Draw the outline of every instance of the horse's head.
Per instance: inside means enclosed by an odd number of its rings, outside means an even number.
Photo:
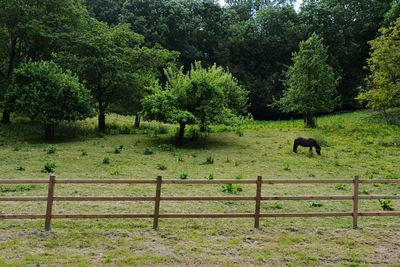
[[[321,155],[321,148],[319,147],[320,148],[316,148],[316,151],[318,155]]]

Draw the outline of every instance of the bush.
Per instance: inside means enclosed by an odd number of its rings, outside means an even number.
[[[53,173],[55,171],[56,165],[54,162],[47,162],[44,166],[41,171],[45,173]]]
[[[57,148],[55,146],[51,145],[52,146],[48,146],[46,150],[47,152],[47,154],[55,154],[57,150]]]
[[[122,145],[120,145],[114,148],[114,153],[117,154],[121,153],[124,146]]]
[[[182,180],[184,180],[188,178],[188,174],[184,172],[180,174],[179,178]]]
[[[322,203],[314,201],[310,202],[309,201],[309,206],[314,208],[315,207],[321,207],[324,205]]]
[[[214,175],[211,173],[206,177],[204,177],[208,180],[213,180],[214,179]]]
[[[236,194],[243,191],[243,190],[239,185],[231,183],[226,184],[228,185],[223,185],[222,188],[222,192],[228,192],[226,193]]]
[[[394,210],[392,200],[386,199],[380,199],[378,200],[382,209],[386,211],[392,211]]]
[[[81,152],[81,156],[87,156],[88,155],[87,151],[82,149]]]
[[[104,157],[102,161],[103,164],[110,164],[110,158],[108,157]]]
[[[206,161],[202,164],[214,164],[214,159],[212,155],[208,156],[207,155]]]
[[[144,151],[144,155],[152,155],[153,154],[153,150],[151,148],[147,147],[146,147]]]
[[[25,168],[23,166],[19,165],[18,164],[16,168],[15,169],[15,170],[20,171],[25,171]]]
[[[159,170],[167,170],[167,166],[164,164],[158,164],[157,167]]]
[[[117,168],[113,168],[111,172],[111,175],[119,175],[120,173],[118,169]]]

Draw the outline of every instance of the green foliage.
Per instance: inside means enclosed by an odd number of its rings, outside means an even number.
[[[222,186],[222,192],[228,192],[226,193],[236,194],[243,191],[242,187],[239,186],[239,185],[231,183],[229,183],[227,184]]]
[[[213,180],[214,179],[214,175],[211,173],[206,177],[204,177],[208,180]]]
[[[45,173],[53,173],[55,171],[56,165],[54,162],[46,162],[44,166],[41,171]]]
[[[105,164],[110,164],[110,158],[109,157],[105,157],[102,159],[102,163]]]
[[[276,202],[271,205],[271,209],[275,210],[279,210],[283,209],[283,204],[279,202]]]
[[[162,164],[158,164],[157,167],[158,170],[167,170],[167,166],[165,164],[161,163]]]
[[[15,170],[20,171],[25,171],[25,168],[23,166],[19,165],[18,164],[16,168],[15,169]]]
[[[39,188],[39,186],[35,185],[18,185],[14,186],[0,186],[0,191],[1,193],[18,192],[26,192],[34,190]]]
[[[121,24],[111,27],[104,23],[91,19],[85,23],[85,28],[80,34],[78,39],[68,52],[61,53],[57,55],[57,61],[61,64],[75,71],[86,84],[97,104],[99,119],[99,130],[104,132],[106,127],[105,120],[105,113],[111,110],[121,114],[133,114],[140,110],[140,99],[146,92],[146,88],[153,85],[159,75],[159,69],[168,66],[170,62],[174,61],[176,54],[168,51],[158,46],[150,48],[144,46],[144,40],[143,36],[133,32],[130,28],[128,24]]]
[[[220,123],[230,123],[246,110],[247,102],[247,93],[237,82],[230,73],[226,72],[223,68],[214,65],[208,68],[203,68],[200,62],[196,62],[192,67],[190,73],[184,74],[183,69],[169,68],[165,71],[168,82],[164,90],[159,86],[154,87],[154,93],[143,100],[143,105],[145,118],[170,123],[177,123],[181,126],[178,135],[178,139],[182,142],[184,133],[185,126],[191,124],[199,124],[201,130],[206,130],[211,124]]]
[[[285,112],[295,112],[304,114],[305,118],[305,125],[308,127],[315,127],[313,119],[314,114],[320,112],[329,112],[333,110],[336,104],[336,82],[333,70],[327,63],[327,50],[323,44],[323,40],[314,33],[308,40],[300,43],[300,48],[299,52],[293,55],[293,64],[286,73],[286,88],[281,99],[275,103]]]
[[[144,150],[143,154],[146,155],[152,155],[154,153],[152,149],[153,148],[148,147],[147,146]]]
[[[157,147],[162,151],[167,151],[172,152],[176,149],[175,148],[172,144],[161,144]]]
[[[179,176],[180,179],[182,180],[186,180],[188,178],[188,174],[186,172],[182,172]]]
[[[400,107],[400,99],[399,95],[400,87],[400,67],[398,63],[399,61],[400,49],[400,18],[398,18],[394,24],[388,28],[382,28],[380,31],[381,35],[374,40],[370,42],[372,51],[368,60],[368,67],[370,74],[367,79],[368,88],[359,94],[358,99],[363,102],[367,103],[368,107],[384,112],[391,108]]]
[[[56,125],[62,121],[73,121],[80,120],[92,115],[92,110],[90,105],[91,101],[90,93],[85,88],[79,81],[70,71],[64,72],[59,66],[52,62],[41,61],[39,62],[32,62],[24,64],[15,71],[14,84],[14,91],[7,96],[14,104],[14,108],[16,112],[48,126],[52,126]],[[53,133],[46,132],[47,138],[51,139]]]
[[[345,184],[338,184],[334,187],[338,190],[347,190],[347,188]]]
[[[202,164],[214,164],[214,157],[211,155],[207,156],[207,157],[204,163]]]
[[[119,169],[117,168],[113,168],[111,171],[111,175],[119,175],[120,173]]]
[[[388,199],[380,199],[378,200],[380,205],[383,210],[388,211],[393,211],[394,209],[393,205],[392,200]]]
[[[82,149],[79,151],[81,152],[81,156],[87,156],[88,154],[88,152],[86,150]]]
[[[85,17],[86,13],[82,1],[68,0],[63,1],[55,0],[48,0],[36,3],[29,0],[0,0],[0,103],[0,107],[12,112],[13,102],[4,103],[6,94],[12,89],[11,85],[15,71],[21,64],[30,60],[36,61],[51,58],[52,54],[61,51],[69,42],[77,29]]]
[[[114,148],[114,153],[116,154],[120,154],[122,151],[124,146],[122,145],[120,145]]]
[[[48,154],[55,154],[57,150],[56,146],[52,145],[51,145],[47,147],[46,152]]]
[[[321,207],[324,205],[322,203],[315,201],[311,201],[313,202],[309,202],[309,206],[313,208],[316,207]]]

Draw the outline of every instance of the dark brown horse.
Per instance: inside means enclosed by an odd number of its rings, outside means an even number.
[[[311,152],[313,147],[315,148],[318,155],[321,155],[321,148],[317,141],[316,140],[311,138],[309,139],[308,139],[300,137],[294,140],[293,152],[297,154],[297,150],[298,146],[309,147]]]

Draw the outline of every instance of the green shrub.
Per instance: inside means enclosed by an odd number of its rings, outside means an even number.
[[[188,178],[188,174],[184,172],[180,174],[179,178],[182,180],[184,180]]]
[[[57,150],[57,148],[55,146],[51,145],[49,146],[48,146],[46,150],[47,152],[47,154],[55,154]]]
[[[338,184],[334,187],[338,190],[346,190],[347,188],[345,184]]]
[[[54,162],[47,162],[44,166],[41,171],[44,173],[53,173],[55,171],[56,165]]]
[[[110,164],[110,158],[108,157],[104,157],[102,161],[103,164]]]
[[[208,155],[204,163],[202,164],[214,164],[214,158],[211,154],[209,157]]]
[[[392,200],[386,199],[380,199],[378,200],[382,209],[386,211],[393,211],[394,209],[393,205]]]
[[[157,167],[159,170],[167,170],[167,166],[164,164],[158,164]]]
[[[111,172],[111,175],[119,175],[120,173],[120,172],[117,168],[113,168]]]
[[[120,154],[122,151],[124,146],[122,145],[120,145],[114,148],[114,153],[116,154]]]
[[[81,156],[87,156],[88,154],[86,150],[82,149],[81,152]]]
[[[15,169],[15,170],[20,171],[25,171],[25,168],[23,166],[19,165],[17,165]]]
[[[284,209],[283,208],[283,204],[278,202],[276,202],[271,205],[271,209],[276,210]]]
[[[183,162],[184,160],[182,154],[179,153],[177,156],[177,160],[180,162]]]
[[[208,180],[213,180],[214,179],[214,175],[211,173],[206,177],[204,177]]]
[[[152,149],[148,147],[146,147],[144,151],[144,155],[152,155],[154,153]]]
[[[159,125],[155,130],[155,132],[154,130],[155,134],[167,134],[169,130],[167,126],[163,125]]]
[[[290,171],[290,167],[289,162],[284,162],[283,165],[283,170],[288,171]]]
[[[309,202],[309,206],[314,208],[315,207],[321,207],[324,205],[322,203],[315,201],[311,201],[313,202]]]
[[[235,131],[235,132],[239,137],[243,137],[244,136],[244,132],[243,129],[239,128],[238,127]]]
[[[222,192],[228,192],[226,193],[236,194],[243,191],[242,187],[239,186],[239,185],[231,183],[226,184],[228,185],[223,185],[222,188]]]

